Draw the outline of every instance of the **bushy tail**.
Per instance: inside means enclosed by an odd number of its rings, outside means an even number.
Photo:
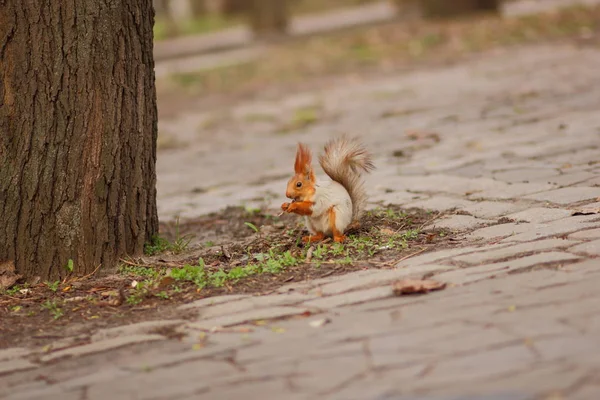
[[[354,222],[360,218],[366,206],[367,199],[367,195],[361,175],[362,172],[369,172],[375,168],[370,155],[362,144],[357,139],[344,136],[339,138],[331,140],[325,145],[324,152],[319,158],[320,165],[328,176],[333,180],[341,184],[348,192],[352,201],[353,213]]]

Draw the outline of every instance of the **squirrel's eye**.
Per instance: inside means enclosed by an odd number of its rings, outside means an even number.
[[[299,188],[302,187],[302,182],[298,182],[295,184],[297,185],[295,186]]]

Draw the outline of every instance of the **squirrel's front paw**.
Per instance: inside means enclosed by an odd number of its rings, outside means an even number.
[[[286,202],[281,205],[281,207],[282,211],[287,212],[288,212],[288,210],[291,204]]]

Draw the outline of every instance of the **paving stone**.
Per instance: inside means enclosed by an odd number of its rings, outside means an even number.
[[[469,264],[478,264],[482,263],[520,255],[524,253],[542,251],[552,249],[566,248],[578,243],[577,241],[561,239],[548,239],[520,244],[489,251],[479,252],[461,256],[454,257],[453,260],[463,262]]]
[[[567,235],[575,231],[582,230],[588,228],[593,228],[598,227],[600,223],[585,222],[589,220],[588,216],[583,216],[581,217],[572,217],[544,224],[531,224],[533,229],[528,230],[513,236],[510,236],[502,240],[501,243],[512,242],[523,242],[546,238],[554,236],[560,236]]]
[[[85,399],[96,400],[113,399],[118,400],[132,399],[141,400],[176,399],[186,395],[201,395],[209,390],[210,380],[202,379],[200,373],[204,371],[200,366],[191,364],[181,368],[169,368],[121,377],[114,379],[110,383],[104,382],[96,383],[87,387]],[[207,363],[206,367],[209,367],[215,363]]]
[[[524,221],[532,223],[543,223],[552,221],[557,220],[571,216],[571,211],[563,209],[555,208],[534,207],[517,213],[506,215],[506,217],[516,221]]]
[[[575,357],[576,360],[579,356],[591,353],[596,353],[600,347],[600,338],[596,335],[575,335],[570,336],[536,340],[534,344],[537,351],[545,361],[570,357]],[[600,365],[600,360],[598,360],[598,365]]]
[[[147,334],[152,334],[161,329],[168,328],[173,328],[186,322],[185,320],[158,320],[156,321],[147,321],[100,330],[91,336],[92,342],[96,342],[114,338],[127,336]]]
[[[201,400],[247,399],[263,399],[274,398],[276,393],[281,399],[298,400],[307,400],[306,394],[291,391],[288,379],[278,378],[274,379],[266,379],[254,381],[250,380],[242,382],[226,387],[221,387],[217,389],[202,393]],[[182,400],[197,400],[199,395],[195,395],[188,398],[179,398]]]
[[[427,375],[419,382],[418,387],[425,387],[429,385],[441,385],[451,383],[461,382],[480,381],[495,376],[512,373],[516,370],[525,370],[533,365],[535,361],[535,355],[523,344],[517,344],[512,346],[479,352],[461,357],[454,357],[450,360],[438,363],[431,373]]]
[[[473,202],[463,199],[444,196],[435,196],[429,199],[408,203],[405,207],[410,207],[421,208],[426,210],[441,211],[447,211],[453,209],[462,209],[467,206],[473,204]]]
[[[569,204],[592,199],[600,197],[600,188],[592,187],[569,187],[533,194],[524,198],[541,201],[546,201],[558,204]]]
[[[178,307],[178,309],[184,310],[189,309],[201,308],[205,307],[234,301],[242,299],[248,297],[247,295],[226,295],[220,296],[210,297],[192,302]]]
[[[495,376],[491,379],[477,379],[469,382],[459,381],[455,384],[444,385],[445,389],[439,393],[444,393],[443,400],[549,400],[557,400],[559,392],[570,393],[570,388],[575,386],[588,374],[585,369],[572,366],[550,365],[540,363],[532,365],[526,369],[518,369]],[[452,397],[452,393],[456,394],[456,397]],[[571,399],[571,395],[565,398]],[[473,397],[467,395],[472,393]],[[432,400],[436,398],[432,396]]]
[[[544,180],[557,175],[557,170],[552,168],[520,168],[504,171],[494,173],[494,178],[503,181],[511,183],[527,183],[531,181]]]
[[[20,371],[37,368],[38,365],[24,359],[14,359],[6,361],[0,361],[0,375],[3,375]]]
[[[32,351],[28,349],[24,348],[20,348],[14,347],[16,348],[12,348],[4,349],[0,350],[0,361],[8,361],[17,358],[25,357],[32,353]]]
[[[107,383],[118,379],[124,377],[132,375],[132,372],[111,366],[109,366],[93,373],[61,382],[60,386],[67,391],[88,386],[94,384],[106,382]]]
[[[350,292],[309,301],[302,304],[308,308],[326,309],[350,305],[389,297],[393,296],[392,290],[391,286],[386,286],[382,287],[378,287]]]
[[[578,274],[582,274],[584,276],[588,274],[591,274],[600,272],[600,263],[598,263],[596,259],[592,259],[581,262],[569,265],[563,268],[564,271],[574,272]]]
[[[349,277],[347,274],[340,277],[335,281],[313,289],[312,293],[318,293],[323,296],[328,296],[342,293],[361,288],[389,283],[395,280],[412,277],[413,278],[419,278],[428,273],[433,272],[451,269],[453,267],[442,265],[433,264],[429,265],[409,266],[406,267],[383,270],[375,270],[370,274]]]
[[[570,251],[577,254],[582,253],[594,256],[596,256],[600,255],[600,240],[594,240],[594,241],[583,243],[579,245],[573,247],[568,250]]]
[[[298,293],[291,293],[287,294],[283,294],[263,296],[257,296],[247,297],[237,301],[224,303],[200,309],[198,314],[201,319],[206,319],[219,317],[231,314],[234,314],[254,309],[261,308],[290,305],[297,304],[301,302],[316,297],[310,295]]]
[[[469,195],[469,199],[477,200],[478,199],[487,199],[506,200],[519,198],[526,195],[550,190],[555,188],[556,186],[548,184],[534,183],[526,183],[504,184],[500,185],[501,182],[497,182],[499,183],[496,188],[480,191],[476,191]]]
[[[587,180],[596,176],[595,174],[585,171],[577,171],[579,172],[566,173],[559,175],[546,179],[539,179],[542,181],[549,183],[554,184],[560,187],[566,186],[570,186]]]
[[[78,390],[70,392],[66,392],[59,389],[55,387],[48,387],[43,390],[32,392],[16,393],[7,398],[7,400],[80,400],[83,398],[85,398],[82,390]],[[113,398],[116,400],[118,398]]]
[[[450,215],[437,220],[432,224],[437,228],[442,229],[446,229],[452,231],[462,231],[474,229],[483,225],[494,223],[495,221],[479,219],[469,215]]]
[[[526,223],[507,223],[505,224],[500,224],[487,227],[479,229],[467,235],[467,238],[472,239],[491,239],[504,237],[508,237],[533,230],[538,225]]]
[[[48,362],[67,357],[76,357],[110,350],[130,345],[135,344],[160,340],[165,340],[163,336],[155,334],[139,334],[137,335],[133,335],[113,338],[101,341],[53,352],[40,358],[41,362]]]
[[[471,214],[476,217],[484,219],[491,219],[500,217],[516,211],[520,208],[512,203],[501,202],[497,201],[481,201],[479,202],[472,202],[472,204],[461,208],[462,210],[467,212]]]
[[[437,261],[451,258],[458,255],[503,247],[507,244],[502,245],[496,245],[484,247],[473,247],[475,246],[443,250],[426,253],[421,255],[409,258],[401,261],[396,264],[396,267],[403,267],[424,265],[436,263]]]
[[[267,320],[293,316],[294,315],[298,315],[308,311],[306,308],[300,307],[286,307],[280,306],[278,307],[273,307],[261,308],[215,318],[203,320],[187,324],[187,327],[194,329],[210,330],[211,328],[218,327],[227,327],[257,320]]]
[[[471,283],[481,280],[490,278],[524,269],[549,263],[573,261],[581,258],[572,254],[557,252],[547,252],[533,255],[519,259],[508,261],[489,264],[477,267],[462,268],[457,270],[447,272],[436,275],[434,279],[444,282],[460,285]]]
[[[471,192],[481,191],[498,187],[502,187],[506,184],[487,178],[466,178],[442,174],[434,174],[426,176],[403,177],[402,181],[403,189],[418,192],[439,192],[450,193],[460,195],[464,195]]]

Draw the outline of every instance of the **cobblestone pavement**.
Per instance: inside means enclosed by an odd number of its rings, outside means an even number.
[[[297,139],[317,148],[333,134],[344,131],[360,133],[376,156],[378,168],[369,182],[374,202],[381,201],[436,210],[460,210],[435,224],[461,232],[456,246],[400,260],[394,270],[369,270],[287,286],[267,296],[229,296],[207,299],[181,306],[198,315],[193,321],[152,321],[95,332],[91,337],[60,339],[50,352],[25,348],[0,350],[0,399],[21,399],[300,399],[381,400],[386,399],[591,400],[600,398],[600,220],[600,175],[599,50],[566,45],[514,48],[484,55],[464,64],[349,84],[317,93],[292,95],[280,100],[247,103],[237,108],[196,145],[192,144],[207,116],[199,114],[161,122],[161,133],[173,134],[184,145],[161,153],[159,164],[160,216],[191,216],[238,202],[250,203],[270,192],[279,193],[272,203],[279,203]],[[282,115],[299,106],[319,103],[320,121],[296,132],[278,133],[274,122],[247,116],[274,113]],[[447,289],[421,296],[393,297],[390,283],[399,278],[426,276],[450,284]]]

